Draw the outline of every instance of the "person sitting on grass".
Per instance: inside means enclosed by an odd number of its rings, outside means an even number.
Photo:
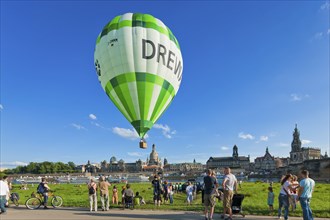
[[[144,198],[138,193],[140,192],[136,192],[134,199],[134,205],[141,206],[139,205],[144,205],[145,203]]]

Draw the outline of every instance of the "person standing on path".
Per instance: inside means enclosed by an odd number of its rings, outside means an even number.
[[[95,183],[93,177],[92,179],[91,177],[90,182],[88,185],[89,194],[90,210],[92,213],[93,209],[93,203],[94,205],[94,210],[96,213],[97,209],[97,184]]]
[[[207,172],[207,176],[204,177],[204,192],[203,199],[205,210],[204,208],[205,220],[212,220],[213,218],[214,209],[215,203],[214,197],[212,197],[212,193],[218,188],[218,184],[216,178],[213,177],[212,174],[213,173],[211,169],[208,169]],[[209,211],[209,206],[210,208],[210,214]]]
[[[7,212],[7,211],[5,207],[6,202],[7,202],[6,198],[10,193],[7,181],[8,176],[3,176],[2,180],[0,180],[0,202],[1,214],[6,214]]]
[[[108,211],[109,209],[109,192],[108,188],[112,185],[109,182],[105,181],[105,177],[101,175],[99,184],[100,192],[100,196],[102,207],[102,211]]]
[[[306,220],[313,220],[313,218],[312,211],[310,207],[310,203],[314,189],[315,185],[315,181],[313,179],[309,178],[309,173],[307,170],[303,170],[300,174],[302,179],[299,184],[300,187],[299,188],[297,200],[299,200],[302,208],[303,214],[303,219]]]
[[[225,167],[224,172],[225,175],[224,178],[222,185],[224,193],[224,198],[223,205],[224,209],[223,213],[223,217],[225,217],[225,216],[228,211],[229,217],[228,219],[231,220],[232,218],[232,210],[231,208],[234,191],[237,193],[238,187],[238,185],[236,177],[231,173],[231,169],[229,167]]]

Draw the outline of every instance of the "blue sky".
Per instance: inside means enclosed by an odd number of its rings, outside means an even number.
[[[88,160],[95,162],[109,159],[113,155],[126,161],[145,159],[150,152],[151,144],[155,143],[161,158],[166,157],[170,163],[196,160],[203,163],[211,156],[230,156],[234,144],[238,145],[240,155],[249,155],[253,158],[264,155],[266,146],[274,156],[288,156],[294,127],[297,122],[305,148],[309,146],[321,148],[322,154],[329,149],[329,1],[188,1],[175,2],[169,1],[33,1],[1,1],[1,165],[5,167],[36,161],[72,161],[80,165]],[[148,134],[149,150],[138,149],[138,141],[132,127],[110,101],[98,83],[93,61],[95,41],[103,26],[115,16],[127,12],[149,13],[162,20],[172,31],[179,41],[184,60],[183,77],[180,89],[171,105]]]

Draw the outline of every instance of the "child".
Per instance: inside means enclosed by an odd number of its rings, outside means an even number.
[[[188,186],[186,187],[187,199],[188,205],[191,205],[193,200],[193,187],[191,183],[189,182],[188,181]]]
[[[267,198],[270,213],[274,210],[273,206],[274,202],[274,196],[273,189],[272,187],[268,187],[268,200]]]
[[[140,192],[136,192],[136,194],[134,198],[134,205],[137,206],[144,205],[145,203],[144,199],[143,198],[139,193]]]
[[[116,185],[114,185],[112,192],[113,192],[112,197],[112,203],[118,205],[118,191]]]
[[[296,208],[296,201],[298,196],[297,191],[298,186],[299,188],[299,184],[297,180],[298,179],[296,175],[293,175],[292,181],[291,182],[292,190],[290,190],[290,196],[289,200],[291,208],[291,209],[293,212]]]

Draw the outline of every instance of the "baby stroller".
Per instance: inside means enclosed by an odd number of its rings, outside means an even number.
[[[125,204],[125,208],[128,208],[133,209],[134,208],[133,197],[129,196],[125,196],[124,199]]]
[[[19,206],[19,194],[17,193],[11,193],[9,199],[13,203],[17,206]],[[8,202],[4,205],[7,207],[9,207],[9,202],[7,201]]]
[[[232,211],[233,214],[239,214],[243,216],[241,217],[245,217],[245,216],[244,212],[243,214],[242,203],[244,199],[244,195],[242,194],[234,194],[232,202],[232,207],[231,205]]]

